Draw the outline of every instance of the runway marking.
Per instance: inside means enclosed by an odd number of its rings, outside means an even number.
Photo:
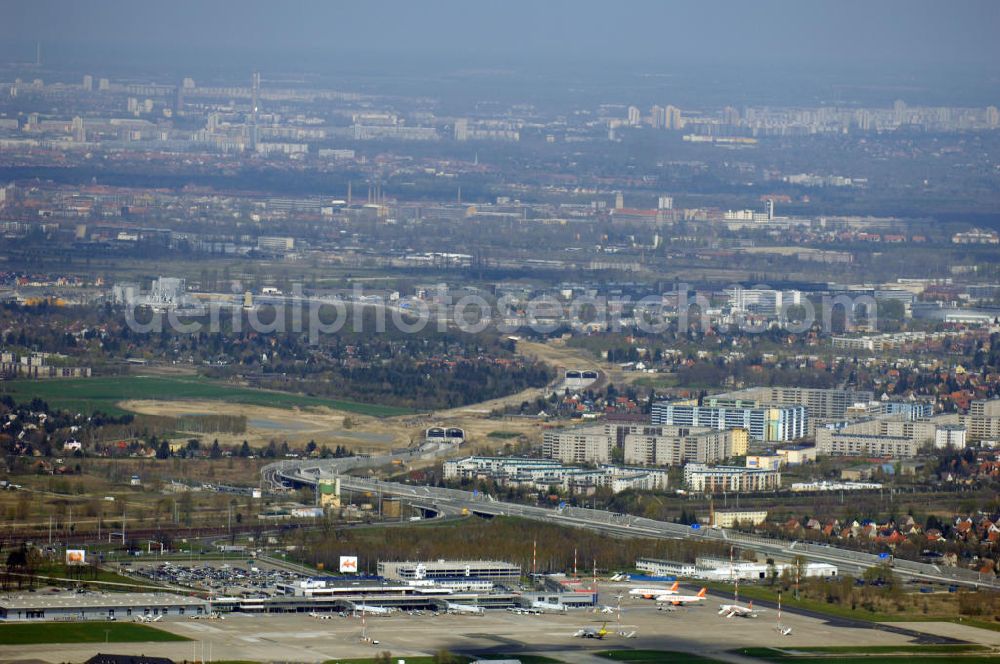
[[[182,629],[186,629],[197,632],[220,633],[224,631],[216,627],[202,624],[185,624],[176,626]]]

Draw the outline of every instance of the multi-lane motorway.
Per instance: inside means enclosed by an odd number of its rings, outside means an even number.
[[[441,446],[425,446],[420,448],[378,457],[354,457],[343,459],[277,462],[262,469],[265,484],[274,487],[284,485],[314,485],[322,478],[340,477],[342,488],[382,496],[394,496],[405,498],[417,507],[443,514],[459,514],[465,512],[487,516],[514,516],[587,529],[623,537],[641,537],[665,539],[698,539],[728,543],[779,559],[789,560],[799,557],[807,561],[824,562],[836,565],[842,574],[860,575],[864,570],[888,562],[877,555],[830,546],[796,541],[792,542],[739,533],[729,530],[693,526],[580,507],[549,508],[496,501],[485,495],[462,490],[387,482],[350,476],[344,473],[362,468],[383,466],[398,460],[428,459],[449,449]],[[900,559],[891,560],[894,573],[901,578],[954,585],[1000,588],[994,579],[985,578],[969,570],[950,568]]]

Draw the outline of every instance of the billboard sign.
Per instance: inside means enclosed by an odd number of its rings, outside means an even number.
[[[85,550],[79,549],[67,549],[65,556],[65,564],[68,566],[77,566],[86,564],[86,554]]]
[[[340,556],[339,561],[339,571],[342,573],[357,573],[358,569],[358,560],[357,556]]]

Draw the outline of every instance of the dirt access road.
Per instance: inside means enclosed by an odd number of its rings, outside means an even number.
[[[246,439],[254,447],[267,445],[270,440],[286,441],[295,448],[311,441],[329,446],[344,445],[357,452],[378,452],[405,446],[423,439],[423,429],[432,426],[453,426],[465,429],[472,450],[496,450],[510,439],[487,437],[492,431],[526,436],[531,440],[540,440],[542,423],[530,418],[488,419],[493,410],[547,396],[552,389],[559,389],[562,373],[568,369],[596,368],[602,373],[598,385],[626,382],[627,376],[613,365],[594,358],[589,351],[568,347],[559,339],[548,343],[518,341],[518,352],[552,366],[559,378],[545,387],[527,389],[512,395],[470,405],[418,415],[378,418],[324,408],[293,409],[273,408],[217,401],[131,400],[119,403],[121,407],[142,414],[173,416],[208,413],[246,416],[248,430],[243,434],[202,434],[202,438],[218,438],[221,444],[239,444]]]

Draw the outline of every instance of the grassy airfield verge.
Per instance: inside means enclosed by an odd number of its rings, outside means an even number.
[[[413,413],[408,409],[347,401],[235,386],[195,376],[131,375],[125,376],[51,380],[16,380],[4,382],[1,393],[10,394],[17,402],[28,402],[38,397],[53,407],[73,412],[88,413],[101,412],[117,416],[128,414],[118,403],[127,400],[193,400],[216,401],[282,408],[299,408],[322,407],[376,417],[390,417]]]
[[[190,639],[146,625],[112,622],[61,622],[57,624],[46,623],[0,625],[0,645],[22,645],[58,643],[153,642],[189,641]]]

